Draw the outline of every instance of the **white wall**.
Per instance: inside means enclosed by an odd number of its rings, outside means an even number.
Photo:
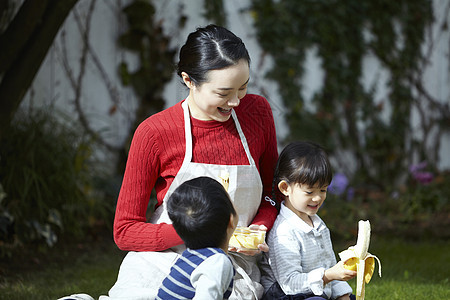
[[[136,57],[118,48],[116,42],[118,36],[126,27],[126,19],[120,17],[120,9],[130,0],[97,0],[90,28],[90,43],[94,56],[89,55],[84,76],[81,81],[82,87],[81,102],[83,109],[95,130],[102,130],[102,135],[107,142],[116,145],[122,144],[136,108],[136,99],[132,90],[122,86],[117,75],[117,66],[123,58],[132,66],[136,66]],[[83,41],[74,16],[79,15],[85,27],[87,12],[91,1],[81,0],[66,21],[39,72],[36,77],[23,105],[52,105],[71,115],[75,115],[74,101],[75,90],[65,70],[72,72],[72,76],[76,81],[80,70],[80,60],[83,47]],[[260,93],[264,89],[267,97],[272,106],[279,140],[286,136],[287,130],[284,120],[285,108],[282,104],[275,84],[264,79],[264,73],[270,66],[271,60],[267,57],[261,62],[261,51],[257,44],[251,17],[240,11],[249,5],[250,0],[224,0],[227,16],[228,28],[243,39],[252,57],[251,76],[249,93]],[[166,34],[171,37],[173,47],[179,48],[184,42],[189,32],[209,23],[202,16],[203,1],[163,0],[154,2],[158,10],[157,16],[163,21]],[[425,48],[434,45],[430,65],[423,71],[426,79],[426,87],[432,96],[442,102],[450,103],[449,78],[450,71],[449,60],[450,39],[448,30],[442,33],[435,25]],[[374,56],[367,56],[364,60],[366,86],[371,86],[374,81],[378,79],[376,101],[381,101],[387,93],[386,84],[390,77]],[[324,76],[314,50],[310,50],[306,66],[307,71],[303,80],[306,88],[303,92],[307,100],[320,88]],[[172,80],[165,88],[165,98],[167,107],[185,98],[188,92],[174,73]],[[450,169],[450,133],[441,140],[440,159],[440,169]],[[434,0],[437,24],[442,24],[445,17],[450,24],[450,16],[445,13],[446,1]],[[180,9],[189,17],[185,29],[179,30],[174,23]],[[112,107],[118,108],[114,114],[109,113]],[[109,82],[113,89],[106,88]],[[413,124],[418,121],[414,117]]]

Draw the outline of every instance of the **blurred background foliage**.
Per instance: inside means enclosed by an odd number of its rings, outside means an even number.
[[[124,7],[122,11],[127,20],[128,29],[119,36],[118,43],[120,47],[137,55],[139,59],[139,67],[132,71],[125,60],[122,60],[119,65],[118,70],[123,85],[132,87],[139,101],[138,107],[135,116],[134,123],[130,129],[127,140],[130,143],[135,130],[139,124],[149,116],[163,109],[165,104],[163,94],[165,85],[169,82],[172,77],[177,49],[173,49],[169,46],[170,42],[170,37],[164,34],[162,24],[155,20],[155,8],[151,1],[136,0]],[[121,174],[124,172],[127,157],[128,147],[124,147],[119,156],[117,172]],[[178,26],[183,28],[186,17],[182,14],[178,14]]]
[[[405,172],[415,159],[427,161],[434,171],[438,158],[434,152],[426,150],[435,148],[441,137],[439,136],[427,145],[428,140],[415,136],[411,116],[414,109],[422,109],[419,104],[425,102],[430,111],[423,126],[437,126],[448,131],[450,127],[448,107],[431,102],[422,94],[416,93],[422,69],[428,58],[422,49],[426,33],[433,21],[432,1],[427,0],[373,1],[346,0],[342,1],[288,1],[254,0],[251,8],[260,45],[274,60],[273,66],[266,76],[277,82],[287,112],[286,119],[290,129],[287,141],[301,139],[315,140],[326,147],[335,158],[336,165],[351,177],[354,185],[369,185],[382,189],[405,181]],[[369,55],[375,56],[391,75],[388,82],[389,94],[379,102],[374,96],[375,87],[363,87],[363,59]],[[316,51],[324,72],[323,85],[312,97],[309,104],[304,97],[302,79],[305,74],[304,63],[310,50]],[[350,169],[345,168],[345,155],[351,157]]]
[[[442,135],[449,132],[450,120],[449,106],[432,98],[423,87],[422,70],[427,63],[429,53],[423,50],[426,33],[434,21],[432,0],[362,1],[253,0],[247,11],[253,16],[258,42],[265,54],[274,60],[267,77],[276,82],[283,101],[290,133],[280,146],[292,140],[312,140],[325,146],[330,153],[336,172],[328,198],[320,213],[333,232],[346,239],[356,235],[357,219],[370,219],[374,231],[414,237],[423,234],[443,238],[449,238],[450,201],[450,174],[438,170],[439,155],[437,151]],[[37,109],[17,112],[10,128],[2,133],[0,147],[0,254],[5,257],[24,245],[36,245],[43,250],[56,244],[60,237],[85,237],[97,234],[99,228],[106,228],[110,234],[118,188],[112,177],[123,174],[128,145],[135,128],[143,119],[164,107],[163,93],[165,84],[170,81],[176,61],[176,50],[170,47],[170,36],[165,35],[155,15],[153,1],[134,0],[121,10],[129,27],[119,36],[117,44],[125,50],[137,54],[140,67],[131,70],[126,61],[121,61],[117,68],[123,85],[132,87],[139,100],[134,124],[130,129],[129,137],[121,149],[110,150],[120,152],[115,174],[110,174],[101,167],[106,163],[95,156],[93,150],[97,145],[97,137],[71,118]],[[375,56],[390,74],[388,83],[389,93],[381,100],[375,101],[375,86],[363,86],[363,63],[366,56]],[[302,79],[306,72],[304,63],[310,50],[314,51],[320,59],[324,83],[310,99],[305,99]],[[204,15],[209,21],[227,26],[223,0],[205,1]],[[415,110],[422,116],[419,124],[422,134],[419,138],[411,124],[411,113]],[[179,28],[183,27],[187,18],[181,9],[177,16],[164,22],[176,22]],[[3,6],[2,11],[2,33],[11,19]]]
[[[36,109],[28,112],[18,111],[10,130],[3,137],[0,146],[0,174],[2,189],[0,193],[0,255],[10,255],[12,250],[25,244],[36,245],[41,249],[55,245],[60,235],[66,235],[80,238],[88,233],[95,234],[97,229],[103,227],[112,228],[109,220],[114,208],[113,202],[104,200],[109,196],[116,194],[104,180],[105,176],[101,168],[102,164],[93,157],[93,148],[95,141],[81,131],[79,126],[67,117],[56,118],[46,110]]]

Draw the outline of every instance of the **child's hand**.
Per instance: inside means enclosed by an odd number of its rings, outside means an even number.
[[[329,269],[325,270],[324,276],[323,278],[324,284],[326,284],[331,281],[334,280],[338,280],[347,281],[353,278],[358,274],[356,273],[358,272],[345,269],[341,260],[337,264]]]

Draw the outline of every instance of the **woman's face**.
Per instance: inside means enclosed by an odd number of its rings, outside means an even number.
[[[219,70],[212,70],[207,73],[207,81],[199,86],[194,85],[187,74],[183,72],[182,76],[185,83],[189,88],[190,92],[187,100],[191,115],[195,118],[201,120],[213,120],[221,122],[225,122],[230,118],[232,108],[237,107],[241,99],[246,95],[249,78],[249,66],[247,60],[240,60],[238,64]]]

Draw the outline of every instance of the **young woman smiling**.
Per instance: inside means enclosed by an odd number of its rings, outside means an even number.
[[[188,96],[177,104],[143,121],[136,131],[131,146],[121,189],[117,204],[114,226],[114,239],[120,249],[129,251],[121,266],[117,282],[109,292],[109,299],[122,298],[153,299],[162,280],[185,247],[172,226],[165,207],[165,201],[180,184],[195,177],[206,176],[216,179],[226,187],[238,215],[240,226],[249,226],[261,230],[270,230],[277,215],[277,210],[264,198],[270,196],[274,169],[278,157],[274,122],[270,106],[265,98],[247,93],[249,74],[250,57],[242,40],[223,27],[210,25],[199,29],[190,34],[180,53],[177,73],[189,90]],[[234,289],[230,299],[256,299],[262,296],[263,289],[259,282],[260,276],[255,254],[269,250],[265,243],[260,245],[257,251],[242,252],[230,251],[236,270]],[[156,192],[157,203],[147,223],[146,217],[149,200],[153,188]]]

